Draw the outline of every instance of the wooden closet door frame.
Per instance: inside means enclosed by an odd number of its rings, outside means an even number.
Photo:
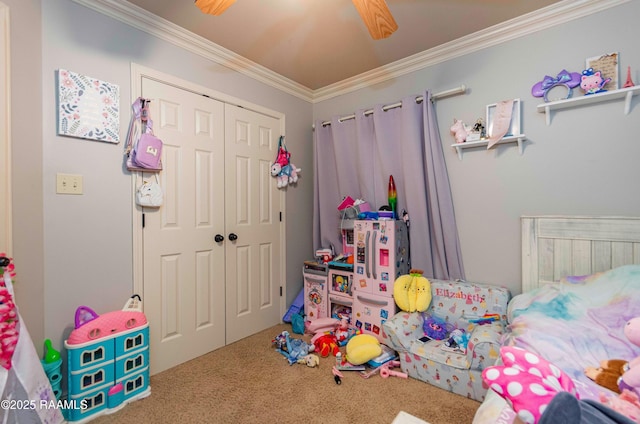
[[[199,85],[179,78],[132,62],[131,67],[131,98],[128,104],[130,105],[142,94],[142,79],[146,77],[196,93],[206,95],[222,102],[242,107],[260,113],[271,116],[279,120],[280,126],[280,134],[285,136],[285,114],[277,112]],[[133,241],[132,245],[133,265],[133,292],[142,296],[144,306],[144,286],[143,271],[144,261],[143,248],[142,213],[132,198],[132,231]],[[280,258],[281,280],[286,281],[286,192],[281,191],[279,200],[280,208],[282,212],[282,224],[280,230],[281,246],[279,254]],[[283,284],[283,291],[280,297],[280,315],[284,316],[286,305],[286,284]],[[132,197],[135,192],[135,174],[131,175],[131,183]],[[130,110],[130,106],[126,109]]]

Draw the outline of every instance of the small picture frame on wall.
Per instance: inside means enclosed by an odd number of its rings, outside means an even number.
[[[520,99],[513,99],[513,107],[510,125],[505,137],[516,136],[521,134],[521,103]],[[497,105],[497,103],[486,105],[486,135],[489,139],[493,134],[493,127]]]
[[[612,78],[609,82],[604,85],[603,90],[615,90],[620,88],[619,77],[619,53],[615,52],[592,57],[586,59],[585,65],[585,69],[591,68],[595,72],[600,71],[602,78]]]

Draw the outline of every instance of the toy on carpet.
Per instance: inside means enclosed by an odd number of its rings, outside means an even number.
[[[366,334],[360,334],[352,337],[346,345],[346,360],[353,365],[360,365],[364,364],[370,360],[377,357],[382,353],[382,349],[377,338],[372,335]]]
[[[326,357],[330,354],[336,355],[339,351],[339,347],[335,335],[331,334],[322,333],[318,333],[312,337],[311,342],[315,347],[315,351],[319,353],[321,357]]]
[[[539,421],[544,410],[558,393],[562,391],[568,392],[577,397],[575,386],[570,377],[557,367],[536,354],[514,346],[504,346],[499,349],[503,365],[491,366],[484,369],[482,375],[484,382],[499,395],[512,404],[513,409],[525,424],[534,424]]]
[[[325,317],[305,322],[306,331],[311,334],[322,333],[333,331],[340,323],[340,319],[328,317]]]
[[[417,269],[411,269],[408,274],[399,276],[394,283],[394,298],[397,305],[400,309],[406,312],[423,312],[429,307],[432,298],[430,281],[422,275],[424,271]]]
[[[598,384],[617,393],[621,393],[623,389],[628,389],[640,397],[640,356],[629,361],[618,359],[603,360],[599,368],[589,367],[585,369],[585,375]],[[637,346],[640,346],[640,317],[635,317],[626,322],[624,329],[624,334],[630,342]]]
[[[272,344],[276,347],[276,351],[286,357],[290,365],[297,363],[299,363],[298,360],[304,358],[310,353],[314,351],[314,345],[306,343],[303,339],[291,338],[288,331],[284,331],[272,340]]]
[[[337,370],[344,371],[364,371],[366,368],[364,364],[355,365],[347,361],[346,354],[343,358],[342,352],[338,352],[336,356],[336,360],[335,367]]]
[[[319,352],[322,357],[326,357],[330,354],[336,356],[339,351],[339,346],[344,346],[355,335],[361,333],[361,330],[349,326],[347,318],[338,319],[332,318],[322,318],[309,323],[308,330],[315,330],[315,334],[311,337],[311,342],[315,347],[316,352]]]
[[[340,322],[334,332],[337,342],[339,346],[345,346],[352,337],[358,334],[362,334],[361,330],[355,327],[350,326],[346,317],[340,320]]]
[[[334,379],[336,383],[336,384],[340,385],[341,383],[341,379],[345,377],[344,376],[336,366],[333,366],[332,369],[332,374],[334,375]]]
[[[311,368],[319,366],[320,361],[318,356],[314,354],[309,354],[297,360],[298,365],[299,364],[304,364]]]
[[[400,367],[400,361],[393,360],[387,362],[380,367],[380,376],[383,378],[388,378],[389,376],[393,376],[406,379],[408,378],[408,374],[398,371],[394,371],[393,368]]]

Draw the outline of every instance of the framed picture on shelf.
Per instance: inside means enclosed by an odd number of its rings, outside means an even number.
[[[513,106],[510,124],[505,137],[520,135],[521,133],[521,103],[520,99],[513,99]],[[493,128],[497,107],[497,103],[486,105],[486,136],[490,138],[493,134]]]
[[[619,77],[619,53],[615,52],[592,57],[586,59],[585,68],[586,69],[592,68],[594,72],[600,71],[602,78],[611,78],[611,81],[604,85],[604,90],[615,90],[620,88]]]

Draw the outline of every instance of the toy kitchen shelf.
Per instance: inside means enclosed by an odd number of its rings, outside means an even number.
[[[459,159],[462,160],[462,151],[465,149],[484,146],[487,146],[489,141],[490,140],[486,140],[471,141],[469,142],[457,143],[450,145],[456,149]],[[526,139],[525,134],[521,134],[513,136],[506,136],[501,139],[495,143],[495,145],[511,143],[517,143],[519,150],[520,155],[522,155],[524,150],[523,144]]]
[[[546,122],[549,126],[551,122],[551,111],[556,110],[581,106],[589,104],[603,102],[623,98],[625,97],[624,114],[628,114],[630,111],[631,100],[634,95],[640,93],[640,85],[605,92],[566,99],[539,104],[537,107],[538,112],[546,114]]]

